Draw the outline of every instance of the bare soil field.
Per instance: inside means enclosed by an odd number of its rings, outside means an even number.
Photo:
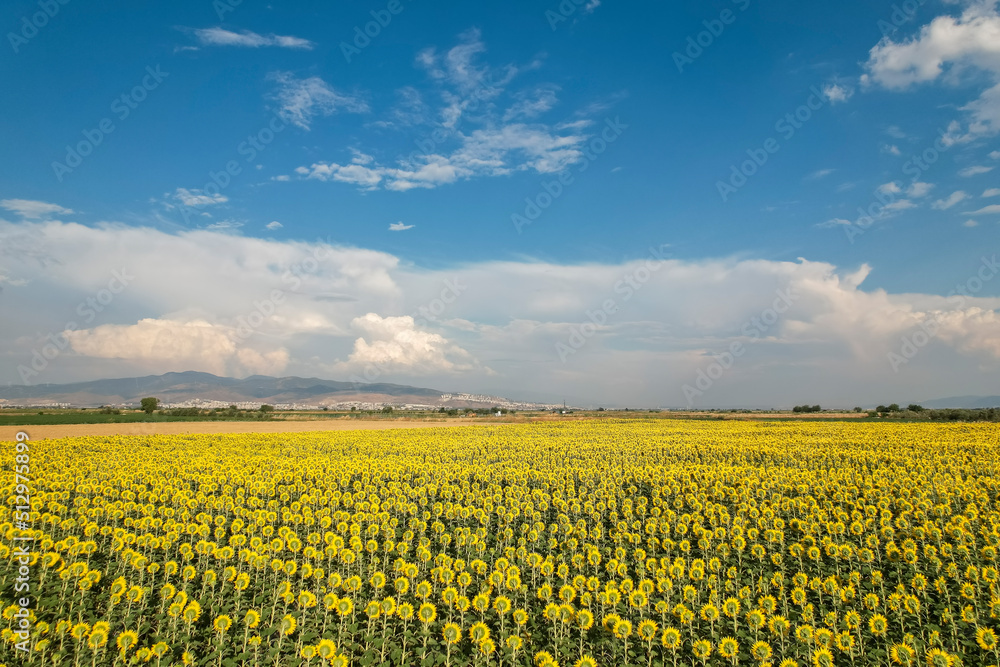
[[[83,436],[200,434],[251,433],[292,433],[296,432],[449,427],[484,424],[541,422],[599,421],[610,418],[639,419],[701,418],[734,420],[801,419],[812,420],[865,418],[867,413],[727,413],[694,411],[651,415],[641,412],[630,414],[612,413],[557,415],[542,415],[527,417],[485,418],[411,419],[384,419],[306,418],[265,421],[195,421],[88,424],[57,424],[24,426],[0,425],[0,441],[13,441],[17,432],[24,431],[33,440]]]
[[[32,440],[85,436],[133,435],[211,434],[238,433],[270,433],[375,429],[395,429],[464,426],[478,424],[496,423],[480,419],[454,419],[435,421],[330,419],[326,420],[279,421],[158,422],[140,423],[77,424],[40,425],[26,426],[0,426],[0,441],[13,441],[17,432],[25,431]]]
[[[866,412],[857,413],[851,412],[798,413],[737,413],[715,412],[698,412],[694,411],[687,413],[677,413],[675,414],[693,417],[698,417],[732,419],[781,419],[785,420],[792,419],[816,420],[831,419],[862,419],[868,416]]]

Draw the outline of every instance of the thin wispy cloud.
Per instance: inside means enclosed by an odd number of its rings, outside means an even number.
[[[185,206],[195,208],[220,205],[229,201],[228,197],[218,192],[212,193],[207,193],[199,189],[190,189],[178,187],[172,194],[166,196]]]
[[[987,173],[993,170],[993,167],[989,167],[980,165],[975,165],[961,169],[958,173],[962,178],[968,178]]]
[[[821,169],[813,172],[809,174],[805,177],[805,180],[819,180],[824,178],[834,173],[837,170],[830,168],[825,169]]]
[[[21,218],[33,220],[66,215],[74,213],[73,210],[54,204],[40,201],[20,199],[5,199],[0,201],[0,206],[10,211],[17,213]]]
[[[447,140],[435,145],[433,152],[417,154],[387,164],[355,149],[349,161],[320,161],[296,168],[295,173],[302,178],[351,184],[365,191],[384,189],[398,191],[434,188],[477,177],[504,176],[523,171],[545,174],[558,172],[583,159],[583,144],[590,136],[586,129],[593,121],[583,119],[553,126],[535,120],[556,106],[558,87],[546,84],[508,94],[507,87],[520,70],[514,64],[495,68],[480,62],[487,49],[477,30],[465,32],[458,45],[442,53],[430,47],[417,53],[416,64],[439,85],[442,104],[436,112],[423,110],[419,117],[435,117]],[[501,112],[491,110],[505,95],[513,101]],[[419,95],[409,91],[405,97],[415,103]],[[458,127],[460,123],[471,125],[468,129]],[[475,108],[475,118],[469,114]]]
[[[401,222],[391,223],[388,228],[391,231],[404,231],[412,228],[416,225],[407,225],[400,221]]]
[[[985,215],[1000,214],[1000,204],[994,204],[978,209],[978,210],[966,212],[965,215]]]
[[[193,32],[201,45],[208,46],[225,46],[255,48],[266,47],[276,47],[292,49],[311,50],[315,47],[314,43],[306,39],[291,36],[273,35],[275,34],[263,35],[250,31],[235,32],[218,27],[195,29]]]
[[[279,113],[289,122],[304,130],[309,130],[315,117],[320,116],[329,116],[341,110],[353,113],[366,113],[369,109],[368,104],[359,97],[339,92],[318,76],[298,78],[290,72],[279,71],[271,74],[268,78],[275,83],[275,87],[271,94],[271,100],[277,104]]]

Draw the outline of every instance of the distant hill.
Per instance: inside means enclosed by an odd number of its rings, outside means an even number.
[[[66,384],[50,384],[27,386],[12,386],[0,388],[0,401],[7,404],[46,404],[61,403],[81,407],[94,407],[104,405],[137,404],[142,397],[155,396],[166,404],[218,401],[229,403],[254,403],[316,405],[332,405],[351,402],[368,403],[417,404],[450,407],[467,407],[506,400],[495,397],[452,394],[432,389],[385,383],[360,384],[315,378],[254,376],[241,379],[221,377],[208,373],[188,371],[133,378],[108,379]]]
[[[974,409],[1000,407],[1000,396],[961,396],[929,400],[919,404],[926,408],[939,409],[953,408]]]

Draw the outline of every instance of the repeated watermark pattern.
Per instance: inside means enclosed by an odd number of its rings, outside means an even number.
[[[193,218],[203,212],[202,209],[211,201],[215,200],[233,183],[233,179],[243,173],[244,165],[237,159],[229,159],[219,171],[209,170],[208,179],[199,191],[206,196],[205,202],[182,203],[178,208],[186,224],[191,225]],[[250,134],[235,147],[236,154],[242,158],[245,163],[251,163],[275,140],[276,136],[286,128],[289,123],[277,112],[269,119],[265,125]]]
[[[858,206],[859,217],[852,223],[843,225],[845,234],[852,245],[856,238],[864,234],[875,222],[883,217],[896,201],[896,193],[879,187],[874,191],[874,200],[866,206]],[[943,153],[950,149],[952,144],[945,140],[946,130],[938,129],[938,135],[932,144],[918,154],[914,154],[903,164],[902,173],[911,177],[911,183],[917,183],[923,174],[931,168],[940,158]]]
[[[901,338],[899,348],[886,354],[889,364],[893,371],[898,373],[901,367],[909,363],[934,338],[939,334],[943,319],[947,313],[938,311],[920,323],[918,330]],[[959,310],[965,306],[969,298],[979,293],[1000,271],[1000,265],[995,254],[988,258],[983,256],[977,272],[963,283],[958,284],[948,293],[947,297]]]
[[[39,10],[23,16],[19,27],[16,32],[8,32],[7,37],[15,54],[19,53],[21,48],[37,35],[43,29],[60,13],[62,7],[68,4],[71,0],[39,0],[38,4]]]
[[[444,280],[439,296],[432,299],[426,304],[419,306],[412,315],[417,327],[427,326],[429,322],[439,323],[439,319],[469,286],[463,285],[457,277]]]
[[[397,162],[404,164],[412,164],[436,154],[438,147],[448,140],[459,136],[459,124],[466,114],[477,111],[481,102],[496,95],[496,89],[502,82],[494,80],[493,72],[486,72],[475,88],[463,101],[461,106],[462,114],[454,124],[449,125],[439,124],[429,133],[413,141],[416,149],[405,156],[397,156]]]
[[[610,297],[602,301],[599,308],[592,311],[588,309],[584,314],[586,319],[578,324],[571,325],[570,332],[565,341],[560,341],[555,344],[555,350],[562,363],[566,363],[570,356],[576,354],[597,332],[599,328],[605,326],[621,307],[633,298],[651,278],[653,274],[660,270],[669,256],[664,251],[670,244],[662,244],[657,248],[649,247],[650,257],[615,283],[612,290],[618,297]]]
[[[411,316],[414,320],[414,326],[418,328],[426,327],[431,323],[440,324],[440,318],[458,299],[468,289],[468,285],[463,285],[458,277],[443,279],[440,295],[431,299],[426,303],[417,307]],[[373,383],[389,370],[391,361],[376,361],[366,364],[360,375],[356,373],[352,374],[349,379],[355,391],[359,391],[363,385]]]
[[[687,37],[684,51],[676,51],[671,55],[679,73],[683,73],[686,66],[691,65],[723,34],[727,26],[732,25],[739,15],[731,9],[725,8],[719,14],[717,18],[709,19],[702,22],[705,29]],[[740,12],[744,12],[750,5],[750,0],[731,0],[738,8]]]
[[[582,8],[586,11],[594,8],[599,4],[599,0],[561,0],[555,9],[545,10],[544,17],[554,32],[560,24],[566,21]]]
[[[220,21],[226,20],[225,19],[226,14],[233,12],[240,4],[241,6],[243,0],[213,0],[212,5]]]
[[[566,187],[574,183],[574,177],[569,168],[558,173],[553,180],[541,182],[539,191],[536,195],[525,198],[525,205],[522,211],[511,214],[511,221],[518,234],[522,233],[524,227],[532,224],[566,191]],[[585,172],[596,159],[607,150],[608,146],[616,141],[629,126],[620,121],[620,116],[613,119],[607,118],[601,132],[592,138],[582,149],[583,159],[574,165],[578,174]]]
[[[359,24],[354,27],[351,42],[341,41],[339,47],[347,63],[351,63],[353,58],[358,55],[371,44],[392,21],[394,16],[398,15],[404,11],[405,7],[400,0],[389,0],[384,9],[369,11],[373,20],[366,22],[363,27]]]
[[[738,164],[731,165],[729,177],[725,180],[716,181],[716,188],[721,199],[725,202],[748,182],[768,161],[770,157],[780,150],[781,144],[777,138],[773,136],[763,141],[760,146],[747,149],[746,154],[749,158]],[[788,141],[820,110],[826,105],[827,96],[817,86],[810,86],[810,93],[805,102],[778,118],[774,125],[774,130],[784,141]]]
[[[925,4],[928,0],[904,0],[903,2],[891,5],[892,11],[887,19],[879,19],[877,25],[884,38],[890,38],[904,25],[914,20],[918,9]]]
[[[42,345],[41,349],[33,348],[31,361],[26,365],[18,365],[17,371],[23,383],[28,386],[30,380],[46,370],[71,344],[65,332],[77,331],[81,325],[74,319],[66,323],[59,332],[51,332],[45,337],[46,343]],[[83,320],[84,325],[89,325],[128,287],[136,276],[130,275],[124,266],[121,270],[113,270],[106,286],[81,301],[75,311]]]
[[[64,177],[82,164],[83,160],[94,152],[116,128],[115,121],[110,117],[105,117],[98,122],[95,127],[82,130],[83,138],[74,144],[66,146],[66,153],[63,162],[53,161],[51,166],[58,181],[62,182]],[[110,110],[120,122],[128,118],[148,96],[153,91],[169,76],[169,72],[163,72],[157,65],[145,67],[146,73],[137,85],[115,98],[110,105]]]
[[[238,342],[245,342],[266,322],[277,313],[278,309],[285,301],[288,293],[297,293],[307,279],[319,272],[321,265],[331,256],[329,236],[326,241],[318,238],[309,256],[298,262],[294,262],[283,271],[280,280],[288,289],[273,289],[261,299],[252,301],[252,308],[247,312],[237,317],[234,336]]]
[[[735,365],[738,359],[743,356],[748,348],[741,340],[734,340],[725,352],[713,355],[713,360],[704,368],[699,368],[693,383],[683,385],[682,390],[689,409],[694,406],[695,399],[702,396]],[[771,305],[756,316],[752,317],[744,323],[740,329],[740,336],[749,339],[750,343],[755,343],[762,339],[791,307],[800,296],[795,293],[793,285],[783,290],[779,289],[775,292],[776,296]]]

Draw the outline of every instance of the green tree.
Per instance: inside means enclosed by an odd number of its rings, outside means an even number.
[[[151,414],[158,408],[159,404],[159,399],[154,397],[148,397],[146,398],[142,398],[140,402],[141,408],[146,414]]]

